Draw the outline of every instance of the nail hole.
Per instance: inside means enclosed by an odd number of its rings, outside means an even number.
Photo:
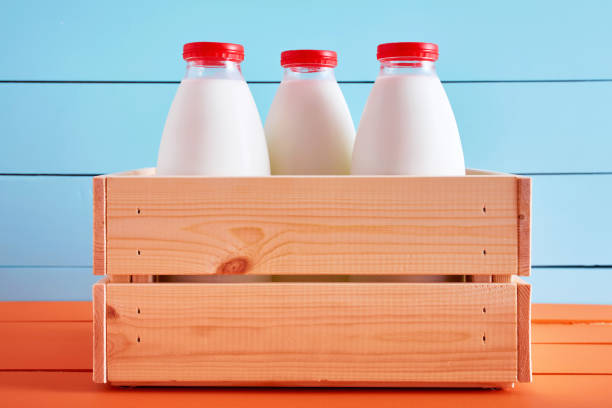
[[[483,206],[482,210],[484,214],[485,213],[486,215],[487,208],[486,210],[486,206]]]
[[[482,312],[483,310],[483,314],[486,314],[486,307],[483,307]]]
[[[137,342],[140,343],[140,337],[137,337]]]
[[[140,214],[141,212],[140,208],[137,208],[137,214]]]
[[[487,254],[486,249],[483,249],[482,253],[484,254],[482,255],[486,255]]]
[[[140,255],[141,255],[141,251],[139,250],[137,250],[137,254]]]
[[[140,308],[137,308],[137,313],[140,314],[141,313]]]
[[[483,343],[487,342],[486,341],[486,336],[487,335],[483,334],[482,339]]]

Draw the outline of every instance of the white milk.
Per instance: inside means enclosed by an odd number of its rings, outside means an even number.
[[[180,84],[167,118],[159,151],[157,170],[157,175],[254,176],[270,175],[269,161],[265,138],[260,118],[254,101],[246,82],[240,79],[186,78]]]
[[[352,118],[334,74],[334,68],[337,64],[336,52],[323,50],[292,50],[281,53],[281,64],[284,68],[283,79],[279,87],[269,112],[265,127],[268,144],[272,174],[312,174],[316,175],[337,174],[350,174],[355,129]]]
[[[351,116],[341,90],[332,74],[328,79],[284,79],[280,85],[272,104],[265,125],[265,132],[269,149],[272,174],[319,175],[350,174],[351,157],[355,135],[354,127]]]
[[[465,175],[464,159],[459,134],[452,109],[439,79],[435,74],[405,74],[401,75],[382,75],[376,80],[366,104],[358,129],[353,155],[352,174],[414,175],[425,176]]]

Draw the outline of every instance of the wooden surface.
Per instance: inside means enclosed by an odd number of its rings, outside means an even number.
[[[345,385],[454,382],[507,383],[517,380],[516,284],[447,284],[340,283],[166,284],[109,284],[106,289],[107,311],[107,355],[108,381],[112,383],[131,383],[175,381],[196,381],[200,383],[297,384],[319,385],[340,382]]]
[[[518,209],[517,213],[518,245],[518,275],[525,276],[529,276],[531,269],[531,205],[532,201],[531,184],[531,178],[525,177],[519,177],[517,180],[517,205]]]
[[[94,318],[93,325],[93,381],[100,383],[107,383],[106,350],[106,290],[107,278],[103,278],[97,283],[93,285],[92,296],[93,314]]]
[[[92,179],[93,189],[93,273],[96,275],[105,275],[106,267],[106,181],[106,177],[97,176]]]
[[[36,1],[36,14],[19,2],[3,10],[2,35],[15,38],[4,46],[5,59],[0,67],[0,78],[5,79],[26,79],[160,81],[178,80],[183,73],[180,46],[189,39],[240,42],[245,45],[246,57],[243,69],[248,79],[261,81],[280,80],[279,51],[296,47],[319,46],[338,51],[337,79],[352,80],[373,79],[377,72],[376,44],[384,39],[434,41],[440,44],[439,68],[443,78],[457,80],[526,80],[612,77],[612,56],[606,52],[612,32],[607,16],[612,15],[612,6],[606,1],[565,2],[561,8],[559,2],[517,0],[510,5],[495,3],[483,8],[480,1],[466,1],[460,6],[453,0],[409,3],[399,0],[389,0],[384,7],[365,0],[314,1],[294,4],[274,2],[268,7],[247,1],[233,3],[219,2],[207,4],[197,1],[184,8],[166,1],[150,0],[127,8],[122,0],[108,0],[103,7],[90,3],[76,8],[72,1],[58,0],[52,3]],[[156,39],[155,46],[141,46],[159,34],[159,27],[165,27],[167,35]],[[535,37],[548,44],[546,48],[526,47]],[[466,45],[478,41],[481,49],[476,58]],[[221,16],[236,14],[230,27]],[[406,15],[418,17],[411,19],[410,30],[405,30]],[[203,16],[218,16],[200,27]],[[319,23],[317,30],[311,30],[314,17]],[[100,44],[95,53],[91,53],[91,44]],[[521,21],[522,30],[515,30],[517,21]],[[137,54],[131,51],[143,47]],[[279,38],[278,32],[288,33]],[[26,52],[36,48],[36,53]]]
[[[612,349],[599,344],[612,345],[611,338],[602,338],[599,327],[612,327],[612,306],[570,305],[533,305],[534,357],[534,383],[519,383],[512,389],[503,390],[347,389],[153,388],[121,389],[93,383],[91,379],[91,322],[83,325],[82,318],[92,314],[91,303],[85,302],[41,303],[8,302],[0,304],[0,317],[14,316],[33,328],[26,333],[8,328],[0,337],[0,350],[12,349],[14,366],[0,371],[0,401],[7,406],[43,406],[55,407],[76,406],[121,408],[141,405],[151,407],[179,406],[184,407],[300,407],[325,406],[348,407],[390,407],[416,405],[435,407],[459,406],[482,407],[510,407],[567,408],[581,406],[592,408],[609,407],[612,384],[612,376],[609,369]],[[566,329],[559,337],[541,338],[542,333],[555,334],[553,329],[561,325]],[[52,342],[46,341],[45,332],[53,332],[56,340]],[[573,344],[576,337],[581,339],[580,344]],[[37,352],[36,358],[29,358],[32,352]],[[37,321],[37,316],[43,316],[44,322]],[[41,341],[27,341],[28,336]],[[40,322],[54,326],[39,326]]]
[[[528,382],[532,380],[531,341],[531,332],[530,328],[531,318],[531,286],[518,278],[514,277],[517,287],[517,330],[518,338],[517,342],[518,352],[518,380],[522,382]]]
[[[207,274],[450,274],[455,275],[512,274],[517,272],[518,221],[517,176],[494,176],[452,177],[271,177],[266,178],[140,177],[107,177],[107,245],[106,250],[107,274],[157,275],[184,274],[200,275]]]

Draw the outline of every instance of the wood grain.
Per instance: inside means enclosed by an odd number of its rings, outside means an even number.
[[[490,275],[474,275],[467,277],[470,279],[467,281],[471,282],[478,283],[491,283],[492,281],[492,276]]]
[[[107,177],[107,273],[132,275],[209,274],[401,274],[472,275],[515,274],[518,268],[517,176],[476,175],[463,177],[277,177],[255,178],[158,177],[132,176]]]
[[[570,343],[579,344],[612,344],[612,323],[571,323],[549,324],[534,323],[532,326],[532,344],[566,344]]]
[[[517,322],[518,366],[518,380],[521,382],[530,382],[532,379],[531,341],[531,285],[526,283],[518,277],[513,277],[517,287]]]
[[[523,276],[529,276],[531,269],[531,179],[527,177],[517,177],[518,220],[518,275]]]
[[[550,323],[612,323],[612,305],[564,304],[533,304],[533,323],[543,324]]]
[[[134,276],[130,276],[131,282],[136,283],[150,283],[154,282],[154,276],[152,275],[132,275]]]
[[[92,178],[93,188],[93,271],[94,275],[106,275],[106,230],[106,182],[107,178],[104,176],[97,176]]]
[[[340,381],[355,383],[388,382],[420,383],[455,382],[489,383],[514,382],[517,378],[516,284],[497,284],[271,283],[233,284],[112,284],[107,285],[107,362],[109,383],[140,382],[193,381],[214,384],[225,381],[286,383],[307,382],[324,386],[327,382]]]
[[[612,385],[612,375],[535,375],[533,383],[518,383],[514,389],[490,391],[475,389],[445,389],[441,390],[419,389],[408,390],[372,388],[368,389],[274,388],[202,388],[196,389],[185,387],[161,388],[134,388],[124,389],[96,384],[91,381],[90,372],[0,372],[0,399],[6,407],[42,406],[53,408],[63,408],[67,406],[94,408],[132,408],[136,406],[145,406],[149,408],[187,407],[242,408],[310,408],[314,407],[369,408],[425,407],[432,408],[464,407],[477,408],[515,408],[519,407],[558,408],[588,407],[593,408],[609,408]]]
[[[131,276],[129,275],[109,275],[108,278],[109,278],[109,282],[114,283],[131,283],[132,281]],[[145,276],[147,275],[142,275]]]
[[[603,374],[612,375],[612,344],[533,344],[533,370],[534,374]]]
[[[107,372],[106,367],[106,289],[107,279],[105,278],[94,284],[93,289],[92,304],[93,302],[93,381],[97,383],[106,383],[106,376]]]

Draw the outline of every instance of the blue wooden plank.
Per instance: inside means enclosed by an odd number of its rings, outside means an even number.
[[[91,179],[87,177],[41,177],[1,176],[0,181],[0,232],[0,266],[91,266],[92,200]],[[580,176],[536,176],[533,182],[533,240],[532,261],[533,265],[612,265],[612,252],[610,248],[612,224],[610,213],[612,206],[612,175],[584,175]]]
[[[84,301],[91,300],[91,286],[101,278],[92,274],[91,268],[29,268],[0,268],[0,301]]]
[[[532,276],[524,279],[532,284],[532,302],[537,303],[558,303],[581,304],[612,304],[612,292],[610,288],[612,284],[612,270],[599,268],[550,268],[546,269],[536,269],[532,271]]]
[[[155,165],[158,146],[165,119],[177,85],[155,84],[0,84],[0,133],[6,136],[0,139],[0,173],[105,173]],[[609,111],[612,89],[612,83],[599,83],[445,84],[455,112],[462,137],[468,166],[511,172],[579,172],[612,171],[612,161],[608,158],[612,146],[612,116]],[[343,84],[342,88],[354,120],[358,124],[371,84]],[[252,84],[251,88],[264,120],[277,88],[277,84]]]
[[[533,196],[532,221],[533,226],[532,265],[612,265],[612,240],[610,234],[612,230],[612,175],[571,175],[567,176],[533,176],[532,192]]]
[[[587,0],[572,2],[518,0],[510,2],[455,1],[451,0],[419,1],[388,0],[383,3],[360,0],[292,2],[276,0],[263,3],[240,0],[229,2],[204,2],[195,0],[179,2],[156,1],[132,1],[78,2],[67,0],[48,1],[41,0],[4,3],[0,17],[0,37],[6,39],[0,59],[0,79],[145,80],[172,80],[180,78],[183,69],[179,47],[185,42],[203,40],[240,42],[246,46],[247,58],[244,68],[247,78],[253,80],[273,80],[279,77],[279,52],[284,49],[303,48],[330,48],[338,51],[340,56],[339,78],[347,80],[372,80],[376,73],[375,46],[382,41],[432,41],[440,44],[442,59],[440,70],[442,78],[456,80],[587,78],[612,78],[612,53],[608,52],[612,29],[609,18],[612,13],[612,3],[604,0]]]
[[[15,266],[90,266],[92,262],[92,194],[91,177],[41,177],[1,176],[0,184],[0,267]]]

